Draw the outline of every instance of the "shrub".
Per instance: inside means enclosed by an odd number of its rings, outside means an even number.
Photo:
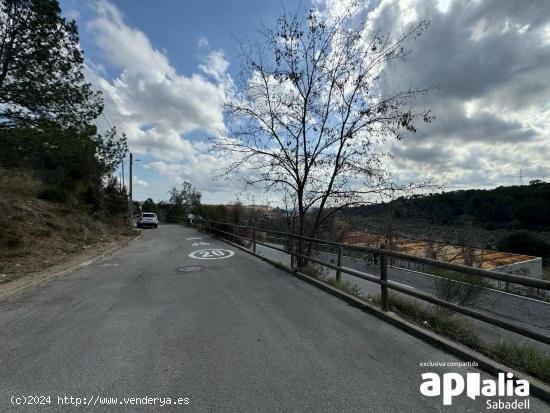
[[[57,202],[61,203],[65,203],[68,199],[68,195],[67,191],[62,188],[54,186],[49,186],[39,192],[38,197],[45,200]]]
[[[42,228],[34,228],[30,230],[31,235],[38,237],[48,237],[52,236],[52,231],[48,230],[50,229]]]
[[[326,268],[321,265],[312,262],[306,261],[303,265],[300,271],[314,278],[317,278],[323,280],[326,274]]]
[[[490,283],[483,278],[476,275],[464,274],[431,266],[427,266],[426,271],[439,277],[435,283],[435,295],[440,299],[463,306],[468,306],[474,304],[483,292],[484,288],[491,287]]]
[[[498,229],[499,227],[495,222],[489,221],[484,223],[483,222],[483,227],[488,230],[492,231]]]
[[[550,243],[542,238],[538,235],[529,231],[523,230],[517,230],[499,239],[496,245],[498,250],[514,253],[519,253],[536,256],[550,256]]]
[[[23,245],[23,237],[17,234],[12,233],[5,231],[0,231],[0,246],[2,246],[8,248],[17,248]]]
[[[483,342],[475,332],[472,323],[467,319],[439,311],[438,306],[430,306],[419,303],[397,294],[392,294],[389,299],[391,309],[402,316],[418,324],[435,332],[483,353],[502,363],[525,372],[547,383],[550,383],[550,357],[537,349],[523,343],[512,343],[508,341],[502,341],[492,344]],[[373,302],[380,304],[380,296],[373,297]]]
[[[332,286],[336,288],[344,291],[354,296],[359,297],[362,295],[362,291],[360,287],[354,283],[344,280],[338,280],[335,278],[329,278],[322,280]]]
[[[20,170],[11,170],[0,168],[0,193],[15,193],[19,195],[36,196],[42,187],[42,183],[35,175],[28,171]]]
[[[444,312],[438,307],[426,305],[396,294],[392,294],[389,298],[389,303],[392,310],[404,317],[414,322],[430,329],[439,334],[447,337],[473,348],[479,348],[481,345],[481,341],[473,329],[471,322],[467,319]],[[375,303],[380,303],[380,296],[373,298]]]
[[[536,349],[525,344],[518,344],[507,342],[500,342],[489,347],[488,351],[491,356],[497,360],[502,362],[512,367],[528,372],[532,375],[546,382],[550,382],[550,357]]]
[[[436,279],[435,286],[435,295],[440,299],[463,306],[469,306],[476,303],[488,283],[479,277],[474,275],[458,275],[458,274],[453,277],[445,277]]]

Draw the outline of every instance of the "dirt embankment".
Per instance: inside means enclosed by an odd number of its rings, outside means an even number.
[[[105,218],[92,218],[86,211],[77,209],[61,204],[37,198],[38,182],[25,175],[9,175],[3,173],[0,179],[0,286],[23,276],[55,268],[60,270],[79,261],[83,262],[126,243],[137,236],[140,232],[122,223],[121,219]]]

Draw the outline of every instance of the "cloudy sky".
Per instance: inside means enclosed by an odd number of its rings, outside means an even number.
[[[550,180],[550,1],[482,0],[478,1],[414,0],[383,0],[364,3],[373,26],[395,30],[418,19],[428,19],[432,22],[424,35],[414,43],[407,62],[387,70],[391,81],[403,86],[412,84],[437,87],[423,104],[433,109],[436,120],[393,148],[395,173],[402,179],[433,177],[448,190],[467,188],[487,188],[518,183],[520,169],[525,183],[532,179]],[[260,22],[271,23],[281,11],[281,2],[274,0],[207,0],[201,1],[103,0],[92,2],[60,0],[64,13],[78,21],[90,81],[105,94],[105,117],[97,121],[104,129],[111,123],[127,134],[130,148],[139,160],[134,167],[135,199],[166,199],[169,187],[187,179],[202,191],[205,202],[229,202],[239,197],[243,202],[276,203],[275,197],[257,193],[254,199],[240,192],[239,184],[218,177],[219,160],[208,152],[205,137],[224,127],[220,102],[234,91],[233,79],[238,77],[237,39],[255,41]],[[342,8],[346,0],[312,0],[316,6],[336,12]],[[308,8],[307,0],[284,0],[285,9]]]

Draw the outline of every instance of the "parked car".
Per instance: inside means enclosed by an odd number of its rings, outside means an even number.
[[[147,212],[143,212],[137,221],[137,228],[141,228],[149,226],[156,228],[158,227],[158,218],[156,214],[154,213]]]

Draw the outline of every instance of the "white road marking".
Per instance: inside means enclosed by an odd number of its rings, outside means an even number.
[[[513,297],[532,301],[542,304],[550,305],[550,303],[545,301],[512,293],[500,290],[495,288],[485,287],[480,288],[492,291],[502,294],[513,296]],[[446,278],[432,274],[426,273],[414,270],[404,268],[395,266],[390,266],[393,268],[398,269],[403,271],[417,273],[426,276],[436,278]],[[450,280],[462,284],[469,284],[462,281],[456,280]]]
[[[201,240],[204,238],[200,237],[189,237],[191,238],[187,238],[187,240]]]
[[[410,289],[415,290],[416,288],[409,285],[404,284],[394,281],[389,280],[393,283],[404,287]]]
[[[195,251],[189,254],[189,257],[197,259],[221,259],[228,258],[234,255],[234,251],[225,249],[217,248],[212,249],[204,249]]]

